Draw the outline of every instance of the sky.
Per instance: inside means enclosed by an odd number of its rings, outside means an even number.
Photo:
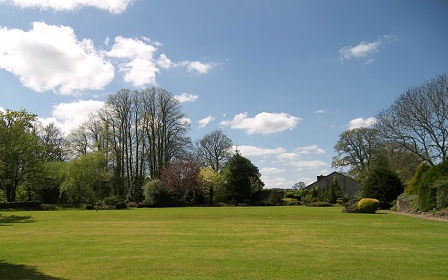
[[[448,71],[448,0],[309,0],[188,0],[0,0],[0,109],[25,110],[38,115],[43,123],[53,122],[67,135],[103,105],[109,95],[123,88],[140,89],[155,86],[168,90],[181,102],[183,110],[191,124],[189,135],[194,142],[215,129],[221,129],[233,142],[242,155],[248,158],[259,168],[266,188],[288,188],[299,182],[312,183],[318,175],[326,175],[334,171],[331,162],[336,153],[334,147],[341,133],[349,129],[372,125],[377,113],[391,105],[398,96],[407,90]]]

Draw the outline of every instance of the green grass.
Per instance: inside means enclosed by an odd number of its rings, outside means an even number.
[[[100,211],[74,210],[38,212],[0,211],[0,279],[268,279],[448,279],[448,223],[430,221],[390,214],[343,214],[339,208],[277,207],[236,207],[232,208],[185,208],[116,210]]]

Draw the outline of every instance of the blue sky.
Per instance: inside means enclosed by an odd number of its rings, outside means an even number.
[[[0,108],[18,110],[22,108],[39,115],[42,122],[55,122],[66,134],[102,105],[108,95],[122,88],[136,89],[154,86],[162,87],[178,97],[191,124],[190,135],[194,141],[218,127],[234,141],[241,153],[259,167],[267,187],[289,187],[300,180],[310,184],[316,176],[333,172],[331,161],[335,153],[333,147],[342,132],[353,127],[368,126],[378,112],[388,106],[404,91],[448,70],[448,1],[439,0],[368,1],[230,0],[223,1],[203,0],[113,0],[107,1],[95,0],[0,0]]]

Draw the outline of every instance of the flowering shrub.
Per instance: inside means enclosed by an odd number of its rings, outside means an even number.
[[[371,198],[364,198],[360,200],[357,205],[358,208],[360,213],[375,213],[378,209],[380,205],[380,204],[379,200]]]

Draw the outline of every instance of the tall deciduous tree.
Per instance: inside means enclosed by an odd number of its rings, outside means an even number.
[[[221,130],[218,129],[213,131],[206,135],[202,138],[196,143],[196,147],[199,160],[206,166],[211,167],[215,172],[220,172],[227,162],[232,155],[232,140],[225,135]]]
[[[349,173],[355,177],[360,178],[364,172],[366,172],[374,160],[376,156],[375,152],[379,149],[381,143],[376,130],[371,128],[362,127],[345,131],[340,136],[334,148],[337,154],[333,159],[332,164],[333,167],[350,167]]]
[[[0,186],[5,193],[7,201],[15,201],[16,197],[16,191],[18,186],[30,179],[34,171],[37,170],[36,166],[41,163],[41,159],[42,147],[39,143],[39,138],[35,132],[34,125],[36,122],[36,115],[23,111],[12,111],[8,110],[5,112],[0,111]]]
[[[418,155],[422,161],[427,161],[430,165],[434,165],[442,161],[447,157],[448,151],[448,78],[446,74],[442,74],[419,86],[409,89],[404,93],[388,108],[382,111],[378,114],[376,127],[380,133],[385,139],[398,143],[404,148]]]

